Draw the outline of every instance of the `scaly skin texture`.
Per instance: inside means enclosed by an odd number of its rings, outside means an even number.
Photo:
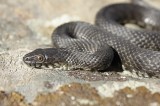
[[[160,73],[160,38],[158,30],[160,25],[158,21],[160,18],[160,13],[157,13],[157,11],[143,7],[133,4],[116,4],[109,6],[105,7],[99,11],[96,17],[96,26],[88,23],[82,22],[70,22],[62,25],[56,28],[53,33],[52,36],[53,43],[57,48],[42,49],[36,50],[24,56],[23,61],[30,65],[38,68],[42,65],[53,65],[56,63],[62,63],[79,68],[84,68],[98,70],[104,70],[109,67],[112,61],[115,54],[119,54],[118,55],[124,68],[133,71],[139,72],[146,73],[150,75],[155,75]],[[139,30],[129,29],[123,26],[126,22],[135,22],[141,26],[147,28],[149,28],[145,30]],[[150,28],[152,28],[152,32]],[[50,57],[50,59],[47,58]]]

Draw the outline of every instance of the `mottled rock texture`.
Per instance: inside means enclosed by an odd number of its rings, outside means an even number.
[[[65,85],[61,87],[57,90],[55,92],[49,93],[42,93],[38,94],[38,95],[32,103],[26,103],[23,96],[15,92],[9,93],[10,94],[1,91],[0,94],[0,105],[3,106],[159,106],[160,104],[160,93],[153,93],[145,87],[143,86],[137,87],[136,89],[132,89],[128,87],[123,88],[118,91],[116,91],[113,93],[113,97],[101,97],[98,93],[98,92],[95,88],[90,86],[89,84],[71,83],[72,84]]]

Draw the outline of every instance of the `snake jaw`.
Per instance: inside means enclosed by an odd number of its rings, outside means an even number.
[[[36,63],[34,64],[35,68],[36,68],[40,69],[42,65],[42,63],[38,63],[40,64]]]

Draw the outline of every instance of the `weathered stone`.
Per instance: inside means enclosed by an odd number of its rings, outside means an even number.
[[[0,93],[0,106],[29,106],[25,101],[25,99],[21,94],[14,92],[8,94],[2,91]]]

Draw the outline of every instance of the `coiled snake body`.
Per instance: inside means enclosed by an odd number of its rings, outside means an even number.
[[[121,4],[115,4],[102,8],[98,13],[96,17],[96,25],[92,25],[88,23],[84,22],[70,22],[62,25],[55,29],[52,35],[53,44],[54,44],[56,48],[37,49],[30,53],[26,54],[23,58],[24,62],[29,65],[39,68],[43,65],[48,66],[48,65],[63,64],[77,68],[81,68],[99,70],[104,70],[109,67],[114,57],[115,51],[120,58],[121,62],[125,69],[132,70],[139,72],[146,73],[153,75],[160,74],[160,32],[158,32],[160,25],[159,21],[160,17],[160,13],[152,9],[133,4],[125,3]],[[141,30],[129,29],[122,25],[128,22],[132,22],[137,24],[142,27],[146,28]]]

